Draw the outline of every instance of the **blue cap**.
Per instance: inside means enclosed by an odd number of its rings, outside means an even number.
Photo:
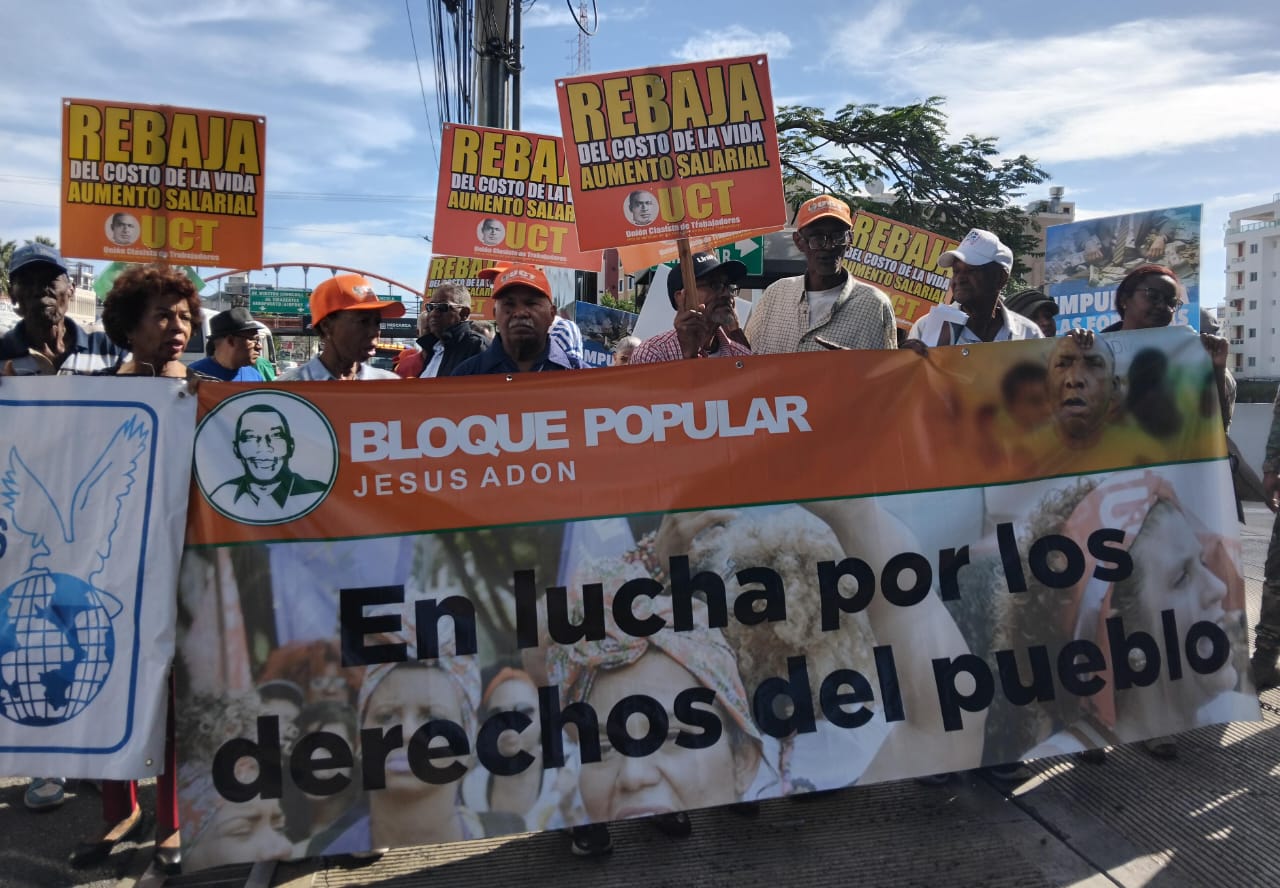
[[[56,266],[64,275],[68,270],[60,253],[56,248],[40,243],[31,242],[17,248],[13,251],[8,270],[11,275],[19,271],[23,267],[37,263],[46,263]]]

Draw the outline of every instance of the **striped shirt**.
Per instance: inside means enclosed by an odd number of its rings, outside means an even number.
[[[772,354],[823,350],[815,336],[851,349],[897,349],[896,325],[892,304],[884,293],[846,273],[844,284],[829,313],[811,323],[808,295],[804,276],[783,278],[770,285],[754,303],[744,328],[754,354]]]
[[[56,371],[58,375],[90,375],[114,365],[125,355],[103,332],[87,332],[69,318],[65,318],[64,343],[68,345],[68,350]],[[20,323],[0,338],[0,370],[11,361],[14,375],[39,375],[47,370],[49,362],[30,346],[25,334],[25,321]]]

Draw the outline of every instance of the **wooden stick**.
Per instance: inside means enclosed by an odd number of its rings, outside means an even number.
[[[697,310],[700,303],[697,290],[696,277],[694,273],[694,266],[689,237],[681,237],[676,240],[682,277],[682,286],[683,292],[682,305],[685,310]]]

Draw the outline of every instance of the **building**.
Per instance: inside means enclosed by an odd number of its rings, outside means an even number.
[[[1231,343],[1231,368],[1236,377],[1248,379],[1271,379],[1280,377],[1280,364],[1277,360],[1277,329],[1280,325],[1280,276],[1280,191],[1269,203],[1231,212],[1225,231],[1226,268],[1225,309],[1225,332]]]
[[[1028,269],[1025,279],[1027,287],[1045,290],[1044,256],[1046,249],[1046,229],[1050,226],[1074,222],[1075,218],[1075,202],[1063,200],[1064,188],[1060,186],[1052,186],[1049,191],[1050,199],[1032,201],[1025,208],[1027,234],[1038,239],[1038,250],[1036,255],[1022,255],[1018,257]]]

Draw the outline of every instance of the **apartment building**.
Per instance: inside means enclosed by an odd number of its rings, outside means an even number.
[[[1280,323],[1280,191],[1268,203],[1231,212],[1225,230],[1226,265],[1225,314],[1225,333],[1231,341],[1231,369],[1238,378],[1280,379],[1280,363],[1277,359],[1277,329]]]

